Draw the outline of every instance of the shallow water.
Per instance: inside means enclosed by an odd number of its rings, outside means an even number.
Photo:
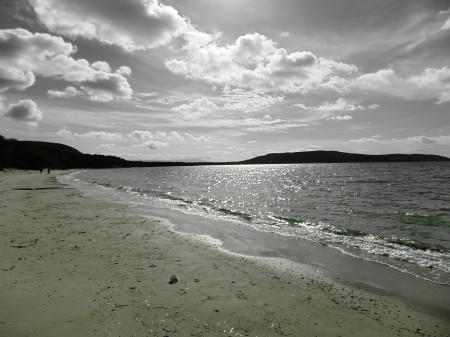
[[[402,271],[437,283],[450,284],[450,165],[446,163],[384,163],[218,166],[143,168],[96,170],[85,171],[76,176],[83,181],[105,187],[143,208],[174,210],[186,214],[196,215],[211,220],[200,229],[190,228],[191,232],[219,233],[223,225],[218,225],[218,221],[239,224],[234,230],[237,236],[246,228],[279,236],[302,239],[331,247],[354,257],[387,265]]]

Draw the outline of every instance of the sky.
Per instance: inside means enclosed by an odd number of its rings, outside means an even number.
[[[86,153],[113,155],[132,160],[226,161],[248,159],[266,153],[320,150],[333,150],[356,153],[378,154],[395,153],[423,153],[450,156],[450,6],[447,0],[193,0],[0,0],[0,135],[9,138],[64,143]]]

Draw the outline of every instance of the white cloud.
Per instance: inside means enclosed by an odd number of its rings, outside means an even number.
[[[421,135],[422,136],[415,136],[403,138],[383,139],[380,135],[376,135],[371,137],[365,138],[353,139],[349,141],[353,143],[364,144],[369,144],[367,143],[386,145],[399,145],[405,147],[415,146],[420,145],[430,145],[437,144],[446,145],[450,145],[450,136],[445,136],[429,137]]]
[[[75,137],[73,133],[69,130],[66,128],[65,128],[58,130],[56,133],[56,135],[62,138],[67,139],[74,139]]]
[[[111,72],[111,68],[109,64],[107,62],[101,61],[97,61],[91,64],[92,68],[93,68],[100,71],[105,72]]]
[[[284,48],[277,49],[274,41],[258,33],[242,35],[232,44],[220,44],[220,35],[211,36],[199,43],[188,40],[184,48],[185,53],[182,57],[166,60],[165,64],[168,69],[175,73],[184,75],[188,78],[203,80],[215,85],[226,86],[245,89],[255,89],[266,92],[301,92],[305,93],[316,87],[324,85],[334,76],[347,76],[357,71],[356,66],[318,57],[309,51],[298,51],[290,53]]]
[[[249,127],[244,128],[244,130],[252,132],[266,132],[279,131],[291,128],[307,126],[306,124],[294,123],[283,123],[281,124],[265,125],[261,125]]]
[[[90,99],[95,101],[106,102],[114,100],[115,98],[128,99],[132,98],[132,90],[126,78],[119,74],[113,74],[102,72],[95,72],[92,77],[93,78],[79,83],[80,87],[89,98]]]
[[[151,48],[169,43],[173,38],[179,36],[187,30],[190,26],[186,19],[179,15],[175,8],[163,4],[156,0],[137,0],[133,1],[113,0],[30,0],[40,20],[53,32],[72,37],[80,37],[88,39],[95,39],[105,44],[117,45],[128,51]]]
[[[79,134],[80,138],[93,139],[97,139],[95,138],[106,140],[118,140],[122,139],[122,135],[120,133],[114,132],[113,133],[101,131],[90,131],[86,133],[80,135]]]
[[[249,112],[254,112],[264,110],[284,100],[284,96],[276,95],[269,95],[254,91],[245,90],[238,88],[224,88],[222,95],[214,98],[214,102],[211,98],[204,97],[196,99],[192,102],[179,105],[172,108],[172,111],[181,112],[186,120],[196,120],[202,117],[204,117],[215,111],[222,111],[226,110],[230,111]],[[152,99],[153,102],[168,104],[176,104],[183,100],[179,98],[168,98],[162,98]]]
[[[269,55],[273,54],[276,50],[274,41],[270,40],[265,36],[258,33],[254,33],[238,37],[235,44],[231,49],[232,53],[231,57],[238,63],[250,67],[256,67],[258,63],[263,62]]]
[[[234,43],[227,44],[220,41],[220,34],[208,35],[199,42],[195,39],[186,40],[182,56],[166,60],[165,65],[172,72],[192,79],[205,81],[216,87],[221,87],[225,90],[238,89],[263,93],[275,92],[287,94],[292,93],[308,94],[314,91],[324,92],[331,91],[342,93],[354,93],[370,95],[374,93],[398,97],[409,100],[435,99],[437,104],[450,101],[450,93],[449,68],[445,67],[438,69],[432,68],[426,69],[418,75],[401,77],[392,69],[381,69],[372,73],[361,74],[355,65],[344,63],[318,56],[309,51],[298,51],[290,52],[283,48],[277,48],[276,43],[263,35],[256,33],[239,36]]]
[[[185,139],[184,138],[182,135],[175,131],[171,131],[167,136],[167,139],[173,141],[177,141],[181,142]]]
[[[351,116],[347,115],[340,115],[336,116],[333,116],[326,119],[329,120],[334,120],[338,121],[351,120],[352,118]]]
[[[5,112],[5,116],[14,120],[19,121],[35,123],[39,122],[42,118],[42,112],[38,107],[35,102],[29,99],[25,99],[27,100],[22,100],[17,103],[9,105]]]
[[[222,103],[224,108],[228,110],[234,110],[244,112],[251,112],[260,111],[268,108],[284,100],[284,96],[274,95],[268,95],[252,91],[245,90],[238,88],[233,89],[225,88],[223,94],[215,101]]]
[[[422,95],[431,96],[437,96],[438,100],[436,103],[439,104],[450,101],[450,67],[444,67],[440,69],[430,68],[425,69],[422,74],[408,78],[406,82],[418,88],[416,91],[421,91]]]
[[[241,124],[242,124],[244,130],[252,132],[263,131],[267,131],[265,132],[284,130],[290,128],[298,127],[307,125],[303,124],[290,122],[280,119],[272,119],[269,115],[265,115],[262,119],[250,118],[245,119]]]
[[[432,99],[436,100],[436,104],[441,104],[450,101],[450,67],[444,67],[439,69],[433,68],[427,68],[421,73],[417,75],[401,78],[393,69],[382,69],[374,73],[364,74],[352,80],[342,84],[343,89],[357,92],[382,93],[390,96],[394,96],[409,100],[421,100]]]
[[[116,74],[117,73],[124,76],[129,76],[133,73],[132,72],[131,68],[130,68],[126,66],[122,66],[120,67],[116,70]]]
[[[235,145],[231,146],[225,148],[228,150],[235,151],[243,151],[247,150],[246,148],[237,146]]]
[[[351,104],[339,97],[334,103],[326,102],[320,105],[316,106],[307,106],[304,104],[297,104],[294,106],[303,110],[310,111],[314,111],[314,116],[310,116],[316,119],[322,119],[340,121],[344,121],[351,120],[353,117],[347,114],[345,115],[332,115],[338,112],[351,112],[364,110],[369,109],[374,110],[379,106],[375,104],[367,108],[361,105],[357,105]]]
[[[204,136],[195,136],[191,134],[187,133],[184,133],[184,137],[185,136],[189,139],[195,142],[207,143],[211,140],[207,137],[203,135]]]
[[[147,141],[142,144],[142,145],[147,148],[151,150],[156,150],[164,148],[168,148],[169,146],[169,144],[164,142],[156,141]]]
[[[175,131],[165,132],[159,131],[155,132],[135,130],[129,134],[129,137],[139,141],[145,141],[145,142],[154,140],[161,141],[165,143],[170,142],[175,142],[182,143],[186,142],[186,140],[190,141],[199,142],[209,142],[209,138],[205,136],[195,136],[189,133],[180,134],[179,132]]]
[[[122,134],[120,133],[115,132],[111,133],[112,132],[98,131],[91,131],[84,133],[79,133],[73,132],[67,129],[68,128],[63,128],[56,132],[56,135],[62,138],[69,139],[99,139],[111,141],[119,140],[123,139]]]
[[[187,78],[190,71],[188,63],[183,60],[174,59],[170,59],[165,61],[165,66],[171,71],[176,74],[187,75]]]
[[[203,97],[197,99],[190,103],[181,105],[177,107],[172,108],[173,111],[180,112],[182,113],[185,119],[198,119],[210,113],[219,108],[216,104],[207,98]]]
[[[364,107],[360,105],[356,106],[352,104],[350,104],[340,97],[335,103],[332,103],[326,102],[318,106],[307,106],[303,104],[296,104],[295,106],[305,110],[320,111],[326,112],[343,111],[348,111],[365,110],[365,107]]]
[[[152,132],[147,131],[143,131],[135,130],[129,134],[130,137],[136,140],[141,140],[139,141],[146,140],[150,140],[155,139],[155,137]]]
[[[76,47],[60,38],[48,34],[32,33],[23,29],[13,29],[9,30],[0,30],[0,46],[2,50],[0,57],[0,92],[12,89],[23,90],[34,84],[36,76],[41,77],[59,79],[73,84],[78,87],[75,92],[72,86],[63,91],[50,90],[49,94],[53,97],[72,97],[81,95],[89,99],[97,101],[110,101],[114,99],[129,99],[132,95],[132,90],[126,78],[118,73],[112,73],[108,63],[101,61],[90,64],[86,59],[74,59],[70,55],[76,52]]]
[[[33,85],[35,81],[35,73],[40,74],[41,66],[51,61],[56,56],[61,54],[65,55],[69,55],[75,52],[75,48],[69,43],[64,42],[62,38],[56,37],[46,34],[33,34],[23,29],[11,29],[9,30],[0,30],[0,47],[2,51],[0,54],[0,92],[12,89],[23,90]]]
[[[441,30],[450,30],[450,17],[449,17],[441,28]]]
[[[50,97],[63,98],[67,98],[79,96],[83,95],[83,93],[75,88],[76,87],[69,86],[67,87],[66,87],[64,91],[50,90],[49,89],[48,94]]]
[[[29,70],[23,70],[15,68],[7,68],[0,65],[0,93],[6,91],[10,89],[23,90],[31,86],[35,83],[35,77],[33,73]]]
[[[441,11],[440,10],[439,15],[443,15],[447,16],[447,18],[445,22],[441,28],[441,30],[450,30],[450,7],[449,9],[445,11]]]

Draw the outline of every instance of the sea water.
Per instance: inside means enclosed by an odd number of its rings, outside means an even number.
[[[289,241],[299,246],[304,242],[309,242],[357,259],[386,266],[410,275],[439,284],[450,285],[450,167],[448,163],[428,162],[424,163],[372,163],[215,166],[165,167],[89,170],[72,175],[73,180],[100,188],[123,201],[129,202],[141,210],[149,209],[151,214],[163,210],[176,212],[180,218],[179,229],[188,232],[205,234],[224,241],[228,240],[235,242],[228,245],[230,250],[301,260],[294,249],[282,249],[283,242]]]

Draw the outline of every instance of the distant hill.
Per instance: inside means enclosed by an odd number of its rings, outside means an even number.
[[[442,156],[417,154],[408,155],[404,154],[370,155],[356,154],[333,151],[319,151],[288,153],[273,153],[238,162],[217,163],[207,162],[190,163],[178,162],[158,162],[130,161],[114,156],[84,154],[72,147],[57,143],[30,141],[20,141],[13,139],[6,139],[0,135],[0,168],[13,168],[35,170],[46,168],[58,169],[81,168],[102,168],[172,166],[222,165],[270,164],[320,163],[378,162],[411,162],[434,161],[450,161],[450,159]]]
[[[450,159],[442,156],[435,155],[413,154],[397,154],[375,155],[370,155],[349,153],[334,151],[310,151],[308,152],[280,153],[274,153],[256,157],[248,160],[241,161],[240,164],[284,164],[317,163],[347,163],[370,162],[412,162],[435,161],[450,161]]]
[[[39,170],[44,168],[59,169],[82,168],[115,168],[138,167],[169,166],[184,166],[205,165],[205,163],[162,162],[128,161],[122,158],[113,156],[84,154],[72,147],[57,143],[34,141],[21,141],[13,139],[7,139],[0,135],[0,170],[3,168],[13,168],[31,170]]]
[[[42,168],[57,168],[61,169],[76,168],[95,168],[118,167],[126,166],[127,161],[121,158],[110,156],[84,154],[77,150],[69,146],[57,143],[30,141],[20,141],[13,139],[6,139],[0,135],[0,167],[8,168],[29,169],[38,170]]]

